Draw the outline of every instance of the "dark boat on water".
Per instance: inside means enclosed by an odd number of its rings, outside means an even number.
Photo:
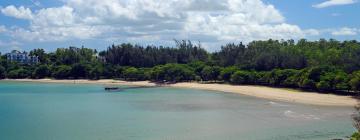
[[[118,87],[105,87],[105,90],[108,91],[116,91],[121,89]]]
[[[131,89],[146,88],[154,88],[150,86],[131,86],[129,87],[104,87],[105,91],[121,91]]]

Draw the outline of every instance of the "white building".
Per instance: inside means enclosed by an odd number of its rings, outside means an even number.
[[[32,63],[30,64],[38,63],[39,61],[38,56],[29,56],[28,53],[24,52],[22,52],[14,50],[10,53],[8,53],[6,54],[7,58],[8,61],[22,63],[27,64]]]

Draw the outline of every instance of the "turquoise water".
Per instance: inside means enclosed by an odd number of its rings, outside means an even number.
[[[314,140],[320,140],[336,138],[343,138],[350,135],[355,131],[352,125],[350,114],[354,112],[352,108],[340,107],[327,107],[285,103],[261,99],[228,93],[188,89],[166,88],[147,88],[129,89],[119,92],[105,92],[102,85],[43,84],[36,83],[0,82],[0,140],[301,140],[305,139]]]

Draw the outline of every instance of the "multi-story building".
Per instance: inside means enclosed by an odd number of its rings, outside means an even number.
[[[39,61],[38,56],[29,56],[28,53],[24,52],[21,52],[19,51],[14,50],[10,53],[8,53],[6,54],[7,58],[8,61],[22,63],[27,64],[31,64],[38,63]]]

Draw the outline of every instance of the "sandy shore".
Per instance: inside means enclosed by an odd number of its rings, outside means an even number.
[[[190,88],[197,89],[218,91],[235,93],[245,95],[274,100],[307,104],[315,105],[338,106],[354,106],[358,104],[358,100],[350,96],[342,96],[330,94],[322,94],[314,92],[308,92],[275,88],[259,86],[241,86],[237,85],[217,84],[211,84],[189,83],[176,83],[178,84],[165,85],[165,86],[181,88]],[[29,79],[15,79],[11,80],[9,79],[5,81],[9,81],[34,82],[53,83],[90,84],[117,85],[142,86],[157,86],[157,85],[148,81],[132,82],[123,81],[115,80],[62,80],[42,79],[37,80]]]

